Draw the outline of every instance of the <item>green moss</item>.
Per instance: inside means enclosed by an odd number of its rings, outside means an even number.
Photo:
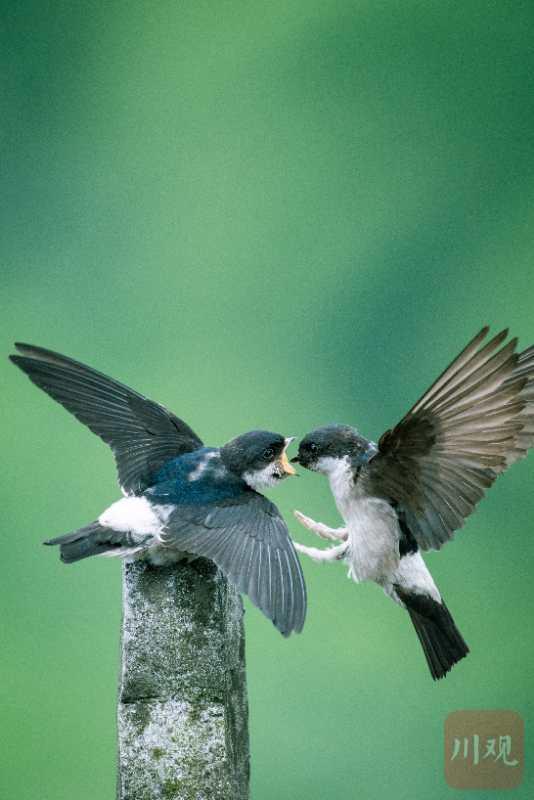
[[[129,703],[133,703],[138,701],[138,699],[148,699],[154,696],[154,683],[149,672],[150,665],[147,659],[137,655],[137,672],[135,676],[126,680],[122,694],[122,702]]]
[[[175,800],[179,797],[178,793],[182,790],[182,781],[175,779],[169,779],[164,782],[162,789],[162,797],[165,800]]]
[[[148,703],[139,701],[132,704],[133,715],[132,716],[132,723],[137,727],[138,736],[142,735],[150,720],[151,710]]]
[[[162,748],[156,747],[151,750],[153,758],[157,760],[161,759],[164,754],[165,756],[165,752]]]

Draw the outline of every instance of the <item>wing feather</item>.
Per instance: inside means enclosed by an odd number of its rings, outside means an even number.
[[[202,442],[189,426],[162,406],[144,397],[135,391],[79,362],[46,349],[17,342],[16,346],[21,355],[10,356],[11,360],[38,386],[58,402],[110,446],[114,454],[121,486],[127,494],[140,494],[151,485],[158,470],[166,461],[201,447]]]
[[[496,478],[507,466],[525,455],[528,448],[534,446],[534,346],[517,355],[517,339],[504,344],[508,331],[503,331],[483,345],[489,329],[483,328],[397,425],[381,437],[377,454],[369,464],[366,474],[372,492],[392,500],[405,512],[407,522],[421,549],[440,548],[464,522]]]
[[[263,496],[254,492],[247,492],[241,497],[226,501],[216,506],[181,506],[170,517],[161,536],[161,542],[213,560],[242,593],[247,594],[252,602],[271,620],[284,636],[302,630],[306,612],[306,589],[300,564],[289,535],[287,527],[275,506]]]

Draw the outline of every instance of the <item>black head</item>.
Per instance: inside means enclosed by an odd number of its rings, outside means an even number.
[[[221,456],[224,464],[230,471],[244,480],[253,488],[257,490],[267,488],[285,477],[296,474],[294,468],[290,465],[285,452],[293,437],[285,437],[279,434],[266,431],[251,431],[235,438],[221,448]]]
[[[300,442],[298,454],[295,458],[291,459],[292,462],[300,464],[307,469],[323,471],[321,467],[321,459],[343,459],[347,457],[354,463],[367,461],[372,452],[376,451],[375,446],[359,434],[357,430],[351,426],[336,424],[332,424],[317,429],[307,434]]]

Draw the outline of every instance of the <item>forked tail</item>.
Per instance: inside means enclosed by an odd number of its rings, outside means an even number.
[[[71,533],[45,541],[44,545],[59,545],[61,560],[66,563],[71,563],[95,555],[130,555],[141,549],[143,543],[138,537],[134,540],[130,532],[118,531],[102,526],[96,521]],[[152,538],[147,535],[147,539]]]
[[[395,590],[403,602],[409,614],[423,649],[431,673],[434,680],[443,678],[452,667],[469,653],[469,648],[459,631],[444,601],[438,602],[427,594],[407,592],[397,585]]]

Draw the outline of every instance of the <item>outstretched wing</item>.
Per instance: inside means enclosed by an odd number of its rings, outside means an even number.
[[[524,379],[526,383],[520,394],[520,398],[524,403],[524,407],[518,416],[523,426],[517,437],[516,447],[506,455],[505,465],[497,471],[502,471],[512,464],[526,456],[528,450],[534,446],[534,347],[533,345],[519,355],[517,364],[510,378],[505,382],[509,385],[518,378]]]
[[[159,404],[147,399],[133,390],[85,365],[54,352],[39,347],[17,343],[16,347],[22,355],[10,355],[11,361],[27,374],[29,379],[62,405],[110,446],[115,456],[120,484],[126,494],[140,494],[150,486],[157,471],[168,460],[201,447],[203,443],[187,424]]]
[[[276,506],[263,496],[254,492],[246,492],[239,497],[224,501],[215,506],[181,506],[172,514],[160,536],[162,543],[211,559],[236,586],[240,592],[247,594],[252,602],[269,618],[284,636],[302,630],[306,613],[306,588],[300,564],[289,535],[288,529]]]
[[[403,512],[407,524],[422,549],[439,549],[464,522],[495,478],[510,464],[522,457],[534,442],[534,352],[532,348],[519,356],[515,352],[517,339],[500,348],[508,333],[504,331],[483,345],[489,329],[484,327],[397,425],[380,438],[378,454],[369,463],[367,474],[371,492],[395,501]]]

